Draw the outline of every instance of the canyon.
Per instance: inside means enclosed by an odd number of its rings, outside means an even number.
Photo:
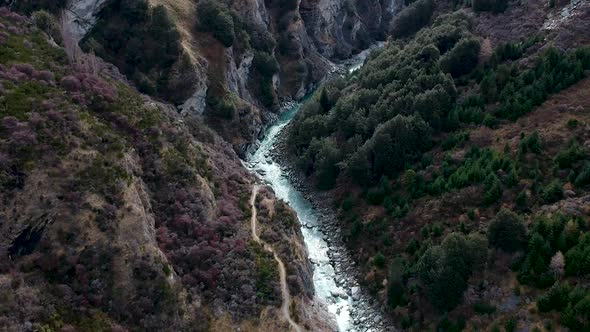
[[[176,103],[182,114],[201,116],[213,120],[209,123],[221,133],[223,137],[233,145],[239,155],[243,157],[251,144],[260,137],[267,125],[276,119],[281,103],[291,100],[299,100],[311,93],[326,76],[337,68],[333,61],[342,61],[374,44],[378,40],[384,40],[389,24],[395,12],[403,5],[395,0],[381,1],[357,1],[353,3],[343,0],[302,1],[295,9],[283,10],[278,1],[244,0],[228,2],[228,6],[248,28],[266,35],[277,43],[287,39],[292,45],[284,54],[277,48],[270,55],[277,61],[279,69],[272,77],[271,94],[276,95],[276,101],[265,104],[253,89],[253,81],[260,78],[253,74],[253,62],[257,49],[250,47],[236,47],[224,48],[217,41],[202,33],[196,32],[195,23],[198,2],[186,0],[173,1],[151,0],[150,5],[161,5],[166,8],[180,34],[183,51],[188,57],[189,63],[184,68],[194,73],[181,88],[180,97],[170,101]],[[67,24],[78,41],[90,31],[106,1],[102,0],[73,0],[65,14]],[[220,89],[237,98],[236,104],[240,105],[235,117],[221,121],[212,116],[206,100],[212,84],[221,85]]]
[[[582,0],[456,0],[0,0],[0,330],[14,331],[363,331],[432,330],[454,332],[465,330],[584,330],[590,323],[587,255],[590,242],[589,78],[590,72],[590,3]]]

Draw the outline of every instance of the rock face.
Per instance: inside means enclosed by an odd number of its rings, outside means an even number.
[[[234,53],[232,49],[226,49],[228,62],[227,65],[228,69],[226,73],[226,79],[229,90],[238,95],[242,99],[252,104],[256,103],[255,99],[251,95],[247,87],[253,60],[255,55],[251,52],[247,52],[240,57],[242,58],[234,60]]]
[[[572,216],[587,216],[590,212],[590,195],[586,195],[581,197],[575,197],[576,193],[570,190],[565,192],[567,198],[554,204],[542,206],[541,210],[546,213],[561,213],[565,215]]]
[[[178,108],[183,116],[201,116],[204,114],[207,104],[206,100],[208,88],[206,81],[202,80],[198,80],[195,85],[193,94],[183,104],[178,106]]]
[[[393,15],[401,4],[394,0],[382,1],[371,0],[367,1],[325,0],[303,0],[300,5],[300,12],[309,34],[312,38],[320,54],[328,58],[340,58],[344,59],[350,57],[352,53],[356,53],[368,47],[377,39],[383,38]]]
[[[96,22],[96,16],[100,11],[102,7],[108,0],[73,0],[70,4],[69,10],[65,11],[65,21],[70,27],[72,34],[76,41],[80,40]]]

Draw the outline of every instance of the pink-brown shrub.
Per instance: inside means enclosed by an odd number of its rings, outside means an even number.
[[[5,153],[1,152],[0,153],[0,170],[4,168],[6,168],[10,165],[11,161],[10,157]]]
[[[2,78],[4,78],[10,80],[14,82],[21,82],[27,80],[27,75],[24,73],[18,70],[14,67],[12,67],[6,71],[5,70],[2,74]]]
[[[16,35],[21,34],[21,30],[14,26],[9,26],[7,30],[10,34]]]
[[[37,71],[33,72],[33,77],[38,80],[43,81],[50,83],[53,83],[55,78],[55,76],[53,72],[45,70],[41,70],[43,71]]]
[[[66,90],[70,92],[75,92],[80,90],[82,86],[80,81],[77,77],[69,75],[63,77],[60,82],[60,86]]]
[[[21,63],[19,64],[15,64],[13,67],[20,72],[25,74],[29,77],[32,77],[35,71],[34,67],[30,64],[26,63]]]
[[[97,96],[103,97],[106,102],[112,102],[116,100],[117,93],[114,87],[106,82],[101,78],[96,75],[92,74],[84,73],[80,73],[76,75],[76,76],[81,83],[85,91],[93,93]]]
[[[39,105],[40,109],[44,110],[45,111],[49,111],[55,109],[56,105],[55,104],[52,100],[43,100]]]

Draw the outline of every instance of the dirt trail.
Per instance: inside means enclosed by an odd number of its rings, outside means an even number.
[[[284,263],[282,261],[271,246],[262,240],[260,238],[257,233],[257,217],[256,198],[258,193],[259,187],[258,185],[254,185],[250,202],[252,211],[251,222],[252,236],[255,242],[263,246],[265,250],[273,254],[274,258],[278,264],[280,276],[280,282],[282,297],[282,301],[281,310],[286,319],[294,330],[298,332],[302,332],[301,328],[291,317],[289,308],[291,299],[286,279],[286,271]]]

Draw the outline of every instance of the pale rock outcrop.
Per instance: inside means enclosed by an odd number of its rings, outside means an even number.
[[[66,23],[69,27],[72,34],[76,41],[80,41],[89,30],[93,27],[96,22],[96,16],[98,13],[107,2],[107,0],[71,0],[70,5],[64,13]]]
[[[587,195],[579,197],[570,197],[555,203],[551,205],[545,205],[541,207],[541,211],[548,213],[561,213],[565,215],[576,216],[582,216],[590,214],[590,195]]]
[[[241,56],[236,62],[233,49],[229,48],[226,51],[228,61],[227,65],[226,78],[228,88],[242,99],[254,105],[255,101],[247,88],[251,68],[254,57],[253,53],[249,51]]]
[[[270,17],[265,5],[264,0],[237,0],[231,2],[230,6],[237,12],[241,14],[240,16],[243,20],[259,26],[268,26],[270,23]]]
[[[206,108],[206,99],[208,87],[205,81],[201,80],[197,83],[197,87],[193,94],[181,105],[178,107],[182,115],[187,115],[202,116]]]

